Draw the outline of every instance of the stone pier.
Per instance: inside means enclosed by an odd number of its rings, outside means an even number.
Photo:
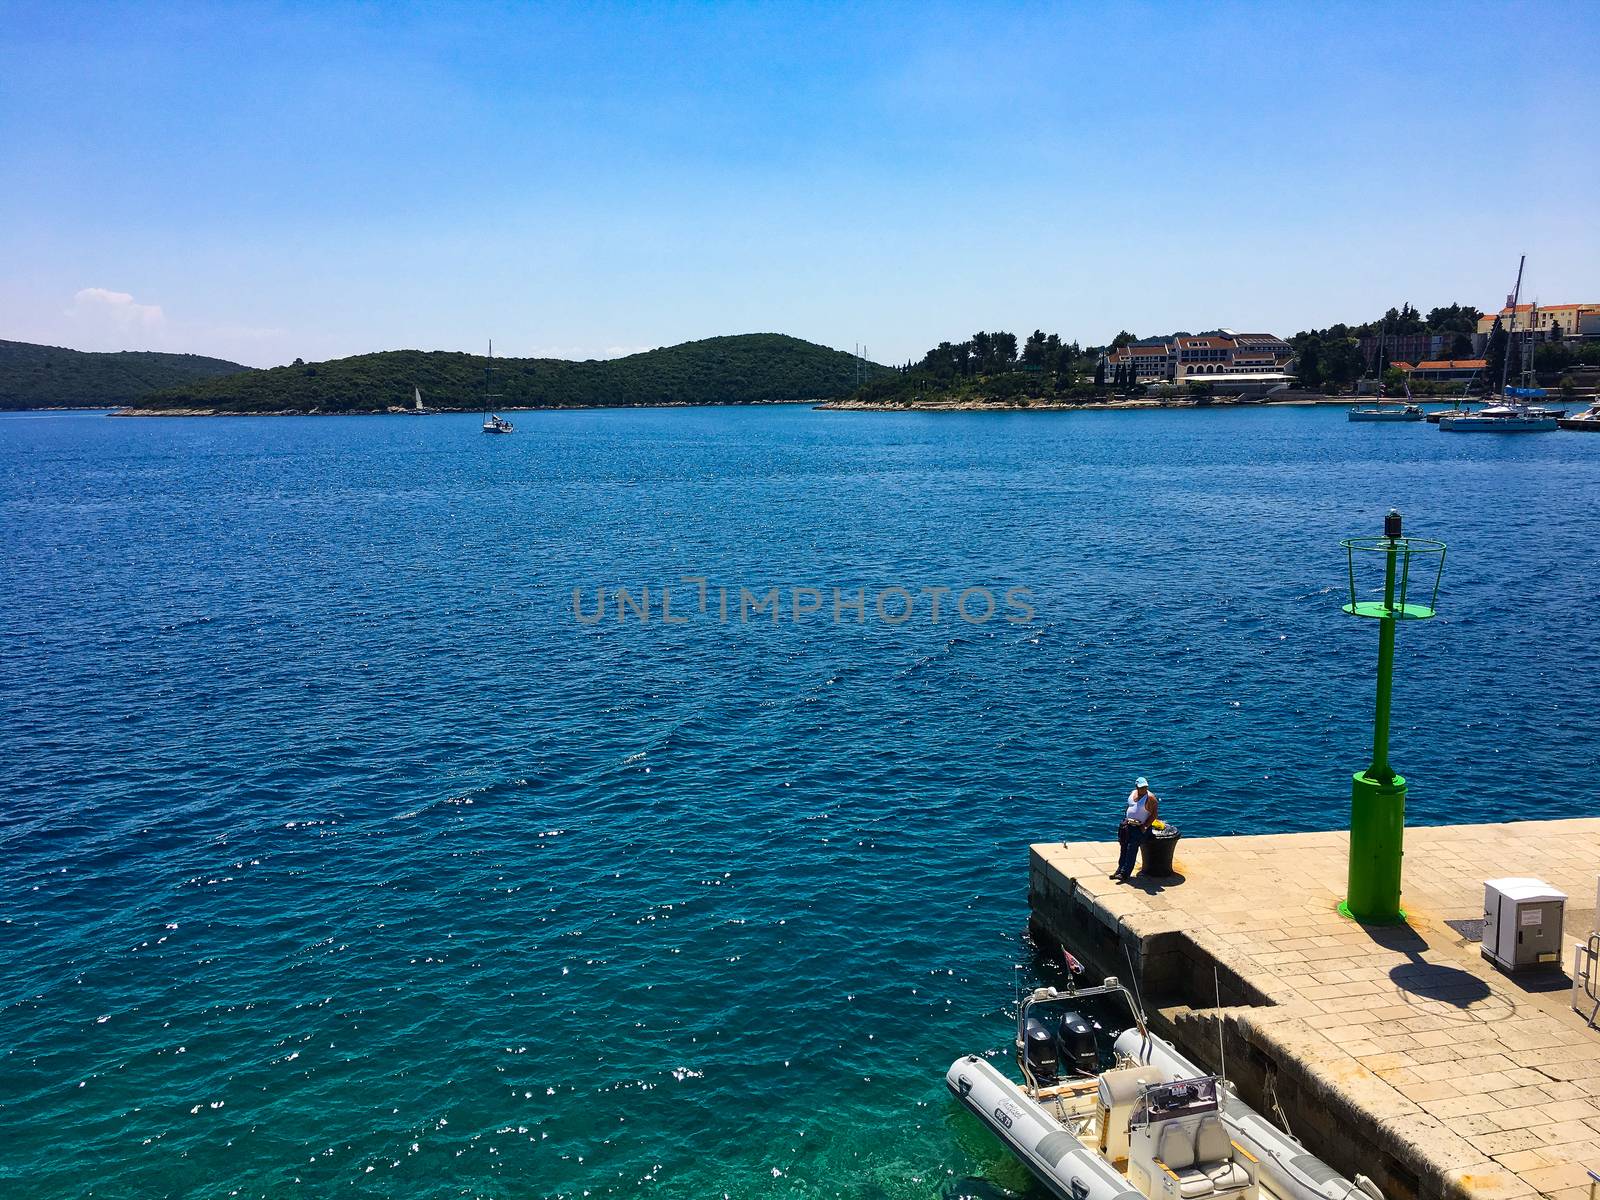
[[[1117,858],[1115,843],[1038,844],[1031,848],[1030,899],[1035,934],[1067,946],[1097,974],[1133,975],[1155,1024],[1188,1056],[1214,1070],[1222,1063],[1253,1107],[1280,1118],[1315,1152],[1347,1174],[1366,1173],[1394,1200],[1458,1200],[1464,1198],[1590,1200],[1588,1167],[1600,1171],[1600,1033],[1571,1008],[1572,947],[1595,927],[1596,882],[1600,869],[1600,818],[1407,829],[1403,902],[1409,924],[1391,927],[1360,926],[1335,911],[1346,884],[1347,832],[1183,839],[1179,844],[1174,877],[1119,884],[1106,879]],[[1483,959],[1473,930],[1446,924],[1481,919],[1484,879],[1534,875],[1568,893],[1562,969],[1507,976]]]

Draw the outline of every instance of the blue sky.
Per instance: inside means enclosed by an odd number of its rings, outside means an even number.
[[[1594,64],[1600,60],[1600,5],[898,5],[24,4],[0,3],[0,337],[98,349],[188,349],[261,365],[401,347],[444,348],[588,358],[725,333],[774,330],[899,361],[978,329],[1053,330],[1082,341],[1218,325],[1280,332],[1373,316],[1392,303],[1498,302],[1526,251],[1532,294],[1547,302],[1600,300],[1600,144],[1594,133]]]

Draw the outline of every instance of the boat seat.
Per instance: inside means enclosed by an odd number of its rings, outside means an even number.
[[[1220,1118],[1213,1115],[1203,1119],[1192,1136],[1186,1128],[1174,1123],[1163,1130],[1158,1144],[1157,1161],[1174,1175],[1179,1185],[1179,1195],[1185,1200],[1228,1193],[1250,1186],[1250,1175],[1234,1159],[1232,1142]]]
[[[1216,1115],[1204,1117],[1197,1129],[1195,1137],[1196,1167],[1207,1174],[1217,1191],[1227,1191],[1248,1186],[1250,1181],[1249,1173],[1235,1160],[1232,1140],[1222,1120]]]
[[[1175,1173],[1191,1168],[1195,1160],[1195,1149],[1193,1140],[1188,1130],[1175,1122],[1166,1125],[1162,1130],[1157,1148],[1157,1156],[1163,1164]]]
[[[1176,1123],[1170,1123],[1163,1129],[1158,1143],[1156,1160],[1157,1164],[1167,1169],[1178,1181],[1180,1197],[1187,1198],[1206,1196],[1216,1191],[1215,1185],[1207,1174],[1195,1168],[1195,1148],[1193,1138],[1187,1129]]]

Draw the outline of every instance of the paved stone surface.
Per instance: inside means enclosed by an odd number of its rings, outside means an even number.
[[[1442,1192],[1516,1200],[1531,1196],[1588,1200],[1588,1168],[1600,1169],[1600,1034],[1570,1007],[1571,946],[1595,926],[1596,879],[1600,869],[1600,819],[1407,829],[1403,901],[1410,923],[1399,928],[1362,927],[1336,913],[1344,887],[1349,836],[1342,832],[1187,839],[1179,843],[1175,879],[1118,885],[1105,877],[1117,858],[1115,843],[1042,844],[1033,846],[1034,885],[1073,888],[1096,910],[1096,918],[1141,938],[1177,931],[1268,999],[1269,1006],[1226,1010],[1330,1080],[1363,1117],[1404,1142],[1452,1184]],[[1504,975],[1482,959],[1479,946],[1444,924],[1445,920],[1482,917],[1483,879],[1524,875],[1540,877],[1568,894],[1561,978]]]

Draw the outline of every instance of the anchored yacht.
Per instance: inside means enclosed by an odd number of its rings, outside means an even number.
[[[491,391],[493,352],[492,338],[489,343],[489,353],[485,368],[485,378],[483,404],[484,419],[481,431],[486,434],[509,434],[514,432],[514,426],[510,421],[490,412],[490,401],[501,397]]]

